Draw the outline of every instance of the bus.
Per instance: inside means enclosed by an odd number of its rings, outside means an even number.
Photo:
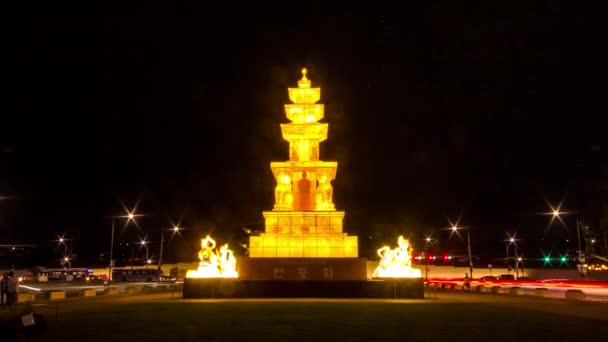
[[[59,269],[47,269],[43,268],[43,269],[38,270],[34,273],[33,280],[40,282],[53,281],[88,281],[93,280],[96,278],[93,274],[93,272],[91,269],[81,268]]]
[[[155,269],[112,269],[112,280],[115,282],[158,282],[162,280],[162,274],[159,270]]]

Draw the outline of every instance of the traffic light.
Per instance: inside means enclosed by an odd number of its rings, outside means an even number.
[[[541,252],[543,256],[544,265],[547,266],[547,265],[551,266],[552,264],[552,262],[551,253],[546,254],[542,252]],[[553,260],[556,260],[558,258],[553,258]]]

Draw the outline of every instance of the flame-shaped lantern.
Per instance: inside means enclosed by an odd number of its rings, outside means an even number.
[[[197,270],[188,270],[186,277],[189,278],[238,278],[238,274],[236,270],[236,260],[234,256],[233,251],[228,248],[228,244],[223,245],[218,250],[216,247],[216,242],[209,235],[205,239],[201,239],[201,249],[198,255],[200,260],[199,266]]]
[[[398,248],[392,249],[388,246],[384,246],[378,250],[378,254],[381,258],[378,266],[373,274],[374,278],[421,278],[421,271],[418,269],[412,268],[411,263],[411,249],[408,240],[403,238],[403,236],[399,236],[398,241]]]

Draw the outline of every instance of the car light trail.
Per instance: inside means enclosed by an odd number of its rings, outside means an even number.
[[[24,288],[30,290],[37,291],[37,292],[41,291],[41,289],[28,286],[24,285],[19,285],[20,288]]]

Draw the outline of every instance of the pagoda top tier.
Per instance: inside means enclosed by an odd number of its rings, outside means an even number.
[[[302,68],[302,77],[298,82],[298,88],[288,88],[289,99],[295,104],[285,104],[286,117],[294,123],[309,123],[316,122],[324,117],[324,106],[321,104],[316,104],[320,99],[320,88],[311,88],[311,82],[307,78],[307,68]]]

